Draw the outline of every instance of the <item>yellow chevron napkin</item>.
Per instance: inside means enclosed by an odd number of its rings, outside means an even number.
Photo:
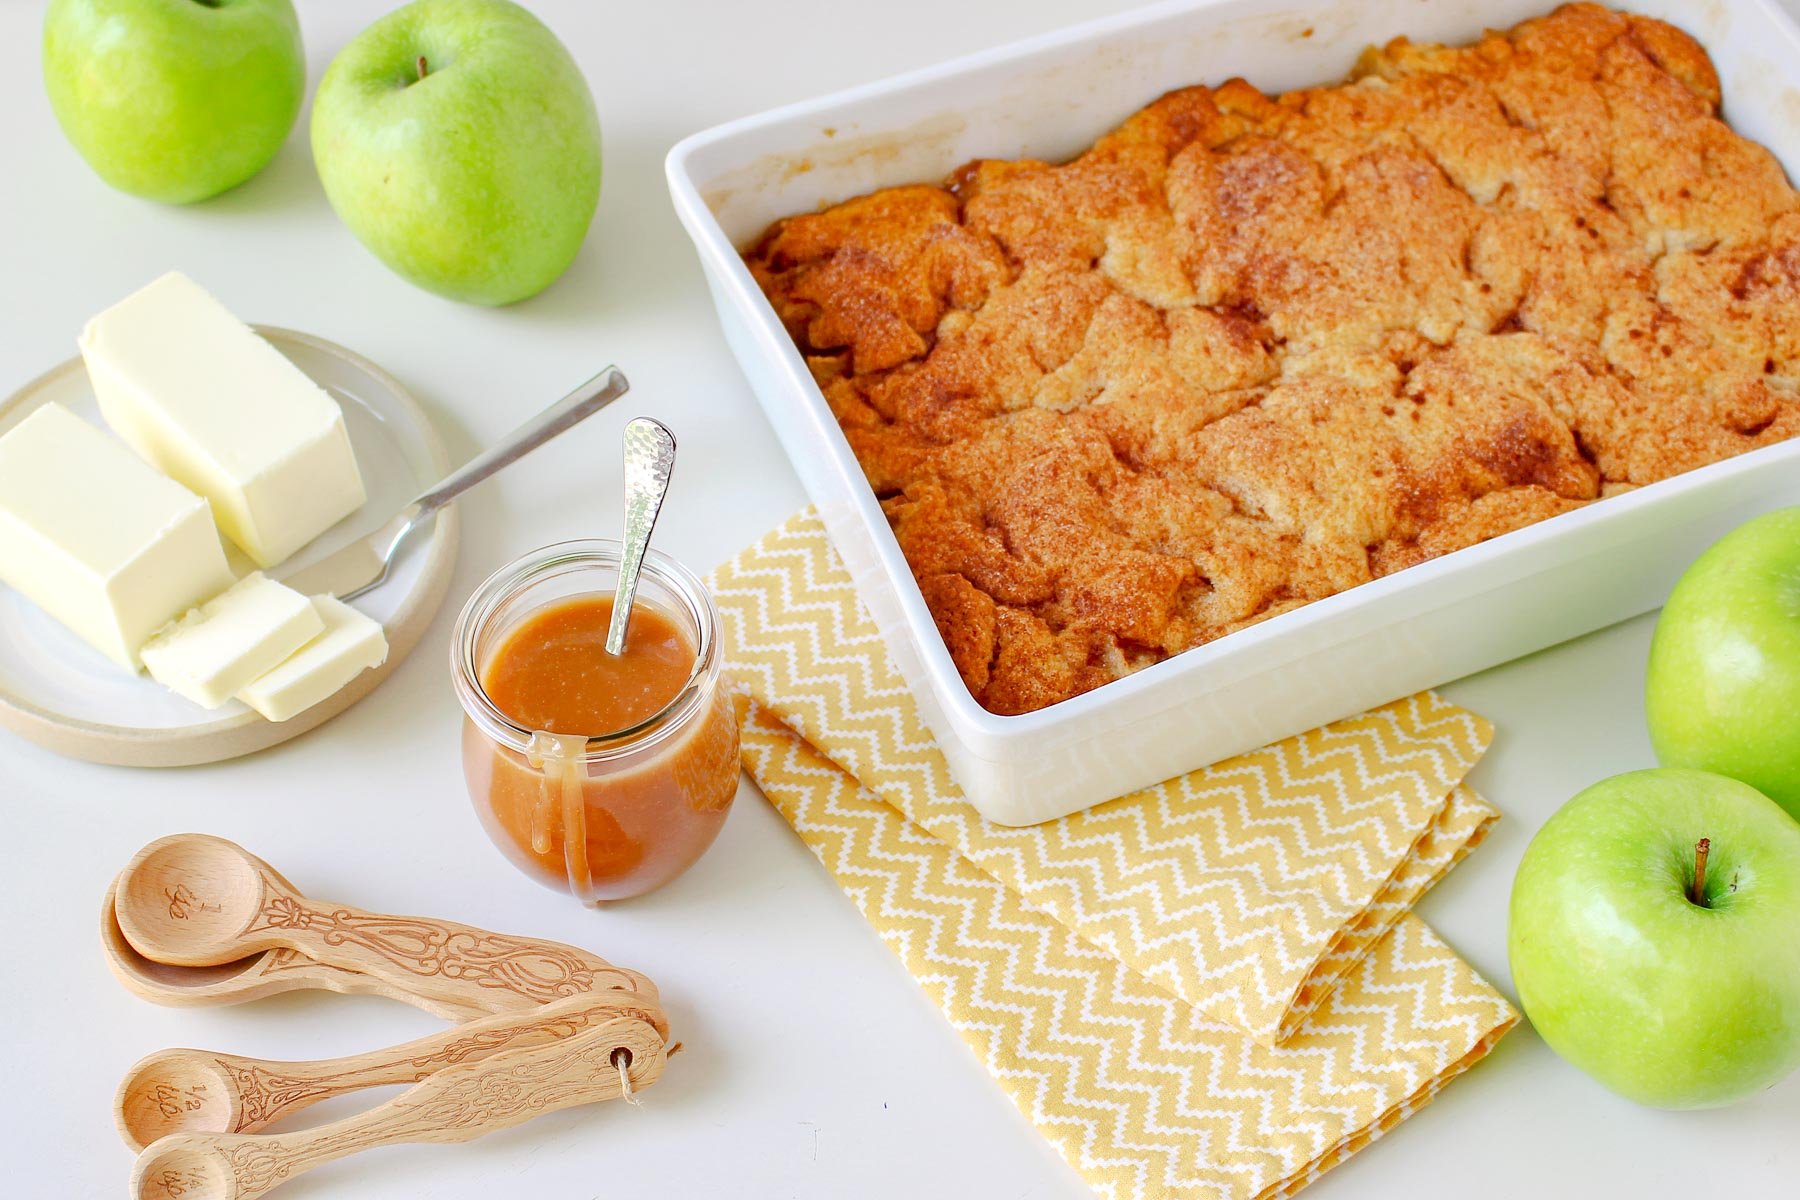
[[[1121,1197],[1257,1197],[1287,1194],[1376,1137],[1485,1053],[1517,1019],[1507,1004],[1406,909],[1480,838],[1497,814],[1460,782],[1491,736],[1486,723],[1430,694],[1413,698],[1054,822],[1019,830],[987,824],[959,794],[814,515],[803,513],[719,570],[712,581],[724,622],[726,660],[745,691],[745,760],[753,776],[958,1028],[1019,1107],[1102,1195]]]

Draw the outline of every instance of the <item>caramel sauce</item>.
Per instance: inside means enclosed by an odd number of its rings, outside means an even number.
[[[669,616],[642,602],[632,608],[624,652],[615,658],[604,649],[614,601],[611,596],[583,596],[549,605],[530,614],[502,642],[484,668],[481,684],[491,701],[519,726],[551,733],[596,737],[620,732],[656,714],[679,694],[693,670],[697,650]]]
[[[737,787],[737,728],[728,697],[714,686],[699,713],[672,729],[661,723],[641,734],[641,745],[612,737],[656,716],[681,694],[692,676],[698,650],[673,617],[641,601],[632,610],[624,653],[610,656],[604,647],[613,605],[611,596],[581,596],[550,604],[526,615],[500,642],[483,665],[480,684],[493,704],[515,724],[534,731],[524,753],[496,744],[466,725],[465,764],[483,823],[507,855],[534,877],[588,900],[613,899],[645,892],[680,873],[711,844]],[[619,753],[590,758],[589,738],[603,738]]]

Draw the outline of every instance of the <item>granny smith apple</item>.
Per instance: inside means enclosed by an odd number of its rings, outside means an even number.
[[[69,141],[102,179],[124,192],[168,203],[188,203],[212,196],[251,178],[275,156],[298,115],[305,86],[304,56],[298,22],[290,0],[51,0],[45,18],[41,65],[51,106]]]
[[[416,0],[376,21],[349,43],[328,68],[316,95],[310,133],[317,167],[331,204],[356,236],[393,270],[417,285],[459,300],[498,305],[534,295],[561,275],[578,252],[597,206],[601,174],[600,128],[591,92],[566,47],[535,16],[508,0]]]
[[[1617,1093],[1650,1106],[1686,1108],[1725,1104],[1767,1087],[1800,1066],[1800,825],[1754,788],[1723,776],[1678,767],[1616,775],[1577,794],[1541,828],[1527,849],[1513,885],[1508,947],[1513,977],[1525,1011],[1538,1032],[1557,1053]]]
[[[1680,578],[1658,621],[1650,651],[1645,703],[1651,738],[1660,763],[1715,771],[1752,784],[1800,819],[1800,506],[1768,513],[1739,527],[1703,553]]]

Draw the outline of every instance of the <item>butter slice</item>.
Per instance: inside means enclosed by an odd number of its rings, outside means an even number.
[[[141,656],[152,677],[172,690],[206,708],[216,708],[256,678],[268,672],[323,631],[325,623],[306,596],[254,572],[156,634],[142,647]]]
[[[312,603],[324,624],[324,631],[293,655],[240,690],[237,697],[271,722],[285,721],[334,694],[365,670],[379,665],[387,658],[388,648],[382,625],[332,596],[313,596]]]
[[[210,501],[219,528],[261,568],[275,566],[366,501],[341,409],[330,395],[189,278],[172,271],[90,320],[79,342],[92,385],[107,423],[148,462]]]
[[[149,636],[173,618],[230,585],[233,579],[206,501],[147,466],[118,441],[59,405],[48,403],[0,437],[0,578],[93,646],[132,672],[140,667],[138,652]]]

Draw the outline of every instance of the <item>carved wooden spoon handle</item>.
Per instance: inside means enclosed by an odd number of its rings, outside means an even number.
[[[648,1023],[631,1018],[616,1018],[562,1041],[514,1051],[442,1069],[377,1108],[314,1129],[279,1135],[178,1133],[157,1140],[140,1155],[133,1169],[133,1194],[145,1200],[178,1200],[188,1192],[254,1200],[282,1182],[322,1164],[365,1149],[402,1142],[460,1143],[549,1112],[617,1097],[624,1092],[623,1073],[635,1093],[656,1081],[666,1060],[662,1039]]]
[[[361,1054],[321,1060],[277,1061],[196,1049],[170,1049],[146,1057],[129,1071],[116,1102],[119,1129],[132,1151],[143,1149],[136,1130],[144,1126],[132,1116],[169,1104],[183,1093],[183,1084],[199,1075],[215,1075],[225,1081],[227,1132],[253,1132],[326,1099],[370,1087],[418,1082],[436,1071],[501,1053],[567,1039],[611,1018],[632,1017],[655,1027],[662,1015],[646,1007],[636,993],[604,988],[524,1012],[483,1017],[403,1044]]]
[[[401,988],[440,1000],[475,1002],[492,1012],[516,1011],[598,988],[620,987],[644,996],[653,1006],[657,1001],[655,989],[646,977],[571,946],[506,935],[440,919],[380,914],[307,898],[282,888],[275,879],[265,874],[264,900],[245,934],[290,946],[317,960],[356,970]]]

